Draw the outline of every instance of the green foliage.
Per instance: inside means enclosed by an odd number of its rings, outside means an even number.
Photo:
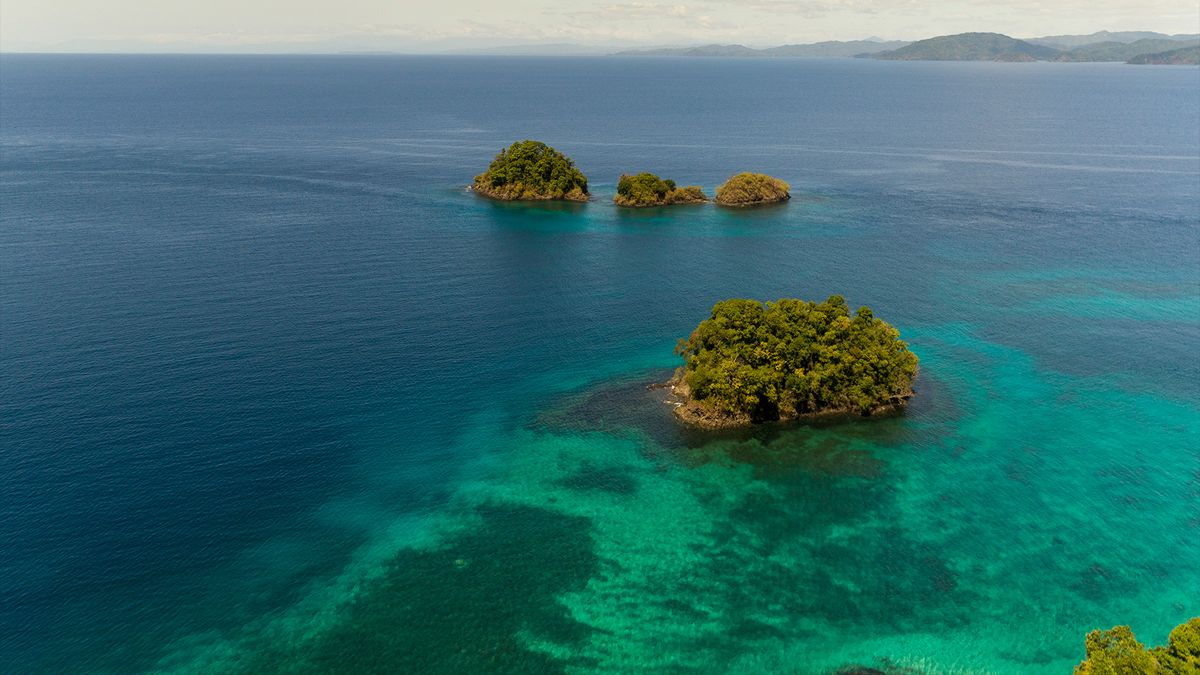
[[[852,411],[866,414],[881,406],[897,403],[911,394],[911,384],[917,372],[917,359],[890,324],[874,317],[870,309],[862,306],[852,318],[844,298],[835,295],[820,303],[785,298],[765,305],[757,300],[733,299],[716,303],[710,318],[700,323],[688,339],[680,341],[677,351],[685,360],[685,379],[693,399],[733,415],[748,415],[754,422],[827,411]]]
[[[699,186],[677,187],[675,181],[668,179],[664,180],[651,173],[641,173],[634,175],[622,175],[618,182],[617,194],[614,198],[614,202],[622,206],[638,207],[703,202],[708,200]]]
[[[1075,668],[1076,675],[1140,675],[1159,672],[1157,661],[1146,651],[1145,646],[1136,639],[1129,626],[1117,626],[1107,631],[1097,630],[1087,634],[1085,641],[1087,658]]]
[[[718,187],[715,193],[715,201],[720,204],[733,206],[759,204],[783,201],[790,198],[790,187],[788,183],[764,174],[744,172],[734,176]]]
[[[575,166],[572,160],[544,143],[530,140],[524,140],[513,144],[499,153],[489,166],[486,172],[476,177],[473,186],[476,191],[489,197],[504,200],[564,200],[586,201],[588,197],[587,178]]]
[[[1176,627],[1170,633],[1167,647],[1156,647],[1151,651],[1167,673],[1179,674],[1188,673],[1195,675],[1200,673],[1200,617],[1196,617]]]
[[[1086,659],[1075,667],[1075,675],[1200,675],[1200,616],[1181,624],[1171,631],[1167,646],[1148,649],[1137,640],[1129,626],[1117,626],[1111,629],[1093,631],[1085,637]]]

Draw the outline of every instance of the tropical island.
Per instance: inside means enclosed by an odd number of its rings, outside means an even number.
[[[528,200],[535,201],[566,200],[583,202],[589,199],[587,179],[570,158],[544,143],[531,140],[522,140],[500,151],[485,172],[475,177],[471,190],[488,198],[504,201]]]
[[[656,174],[644,172],[634,175],[622,175],[619,180],[614,202],[619,206],[632,207],[643,207],[703,203],[708,201],[701,188],[697,186],[678,187],[673,180],[659,178]]]
[[[750,206],[782,202],[790,199],[790,185],[782,180],[764,174],[744,172],[733,176],[716,189],[714,201],[718,204],[726,206]]]
[[[705,428],[721,428],[836,414],[870,415],[901,408],[913,394],[912,384],[918,372],[918,360],[893,326],[875,317],[869,307],[860,307],[852,318],[844,298],[834,294],[820,304],[791,298],[768,303],[747,299],[731,299],[716,303],[709,318],[701,322],[688,338],[680,341],[675,351],[686,361],[669,383],[678,419]]]
[[[887,60],[995,61],[1024,61],[1053,60],[1060,54],[1059,50],[1048,46],[1032,43],[996,33],[965,33],[956,35],[941,36],[918,41],[899,49],[874,53],[871,58]]]
[[[1200,616],[1177,626],[1169,633],[1167,645],[1148,649],[1138,641],[1129,626],[1125,625],[1106,630],[1096,630],[1086,636],[1086,657],[1074,670],[1075,675],[1142,674],[1183,675],[1200,673]]]

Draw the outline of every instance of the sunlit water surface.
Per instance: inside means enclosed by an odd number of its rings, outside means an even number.
[[[852,664],[926,672],[1065,673],[1081,657],[1084,632],[1125,622],[1152,644],[1200,606],[1200,69],[1106,65],[889,63],[872,61],[333,57],[5,57],[0,70],[0,672],[826,672]],[[822,299],[836,292],[897,325],[923,361],[918,397],[903,417],[710,436],[679,428],[647,384],[670,374],[674,345],[723,297]],[[562,207],[491,204],[462,190],[504,144],[532,136],[569,153],[592,179],[593,203]],[[795,198],[786,206],[738,212],[703,206],[630,212],[608,202],[619,173],[647,170],[710,189],[736,170],[759,170],[790,180]]]

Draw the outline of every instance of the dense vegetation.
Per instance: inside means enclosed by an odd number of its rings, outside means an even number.
[[[1148,649],[1136,639],[1129,626],[1117,626],[1109,630],[1099,630],[1089,633],[1086,638],[1086,659],[1075,668],[1075,675],[1194,675],[1200,672],[1200,617],[1196,617],[1174,628],[1169,636],[1167,645]]]
[[[678,410],[681,417],[698,423],[725,426],[729,424],[775,420],[825,412],[848,412],[866,414],[903,403],[912,393],[911,386],[917,372],[917,359],[890,324],[874,317],[869,307],[860,307],[852,318],[846,300],[835,294],[819,304],[790,298],[764,304],[756,300],[732,299],[715,304],[710,318],[703,321],[686,340],[681,340],[676,350],[686,362],[677,377],[676,392],[690,400]]]
[[[658,206],[676,204],[701,203],[708,201],[701,188],[697,186],[677,187],[673,180],[664,180],[651,173],[641,173],[636,175],[623,175],[619,178],[617,193],[613,200],[617,205],[633,207]]]
[[[733,206],[740,206],[778,202],[790,199],[789,184],[781,180],[762,174],[745,172],[737,174],[718,187],[715,193],[715,200],[718,204]]]
[[[575,166],[572,160],[544,143],[530,140],[524,140],[513,144],[499,153],[491,163],[486,172],[476,177],[472,186],[475,191],[488,197],[501,200],[561,200],[584,201],[588,200],[587,178]]]
[[[1200,65],[1200,46],[1191,46],[1158,53],[1138,55],[1130,59],[1127,63],[1142,65]]]

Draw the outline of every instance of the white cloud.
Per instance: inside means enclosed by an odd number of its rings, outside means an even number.
[[[888,38],[917,38],[972,30],[997,31],[1020,37],[1058,33],[1089,33],[1100,29],[1200,32],[1200,7],[1195,0],[829,0],[603,0],[599,3],[582,0],[440,0],[436,3],[387,0],[291,0],[285,4],[278,0],[105,0],[0,0],[0,50],[92,49],[100,42],[114,49],[237,49],[252,45],[283,50],[379,48],[398,49],[448,40],[487,42],[540,41],[621,44],[666,44],[733,42],[759,46],[831,39],[855,39],[875,34]]]

